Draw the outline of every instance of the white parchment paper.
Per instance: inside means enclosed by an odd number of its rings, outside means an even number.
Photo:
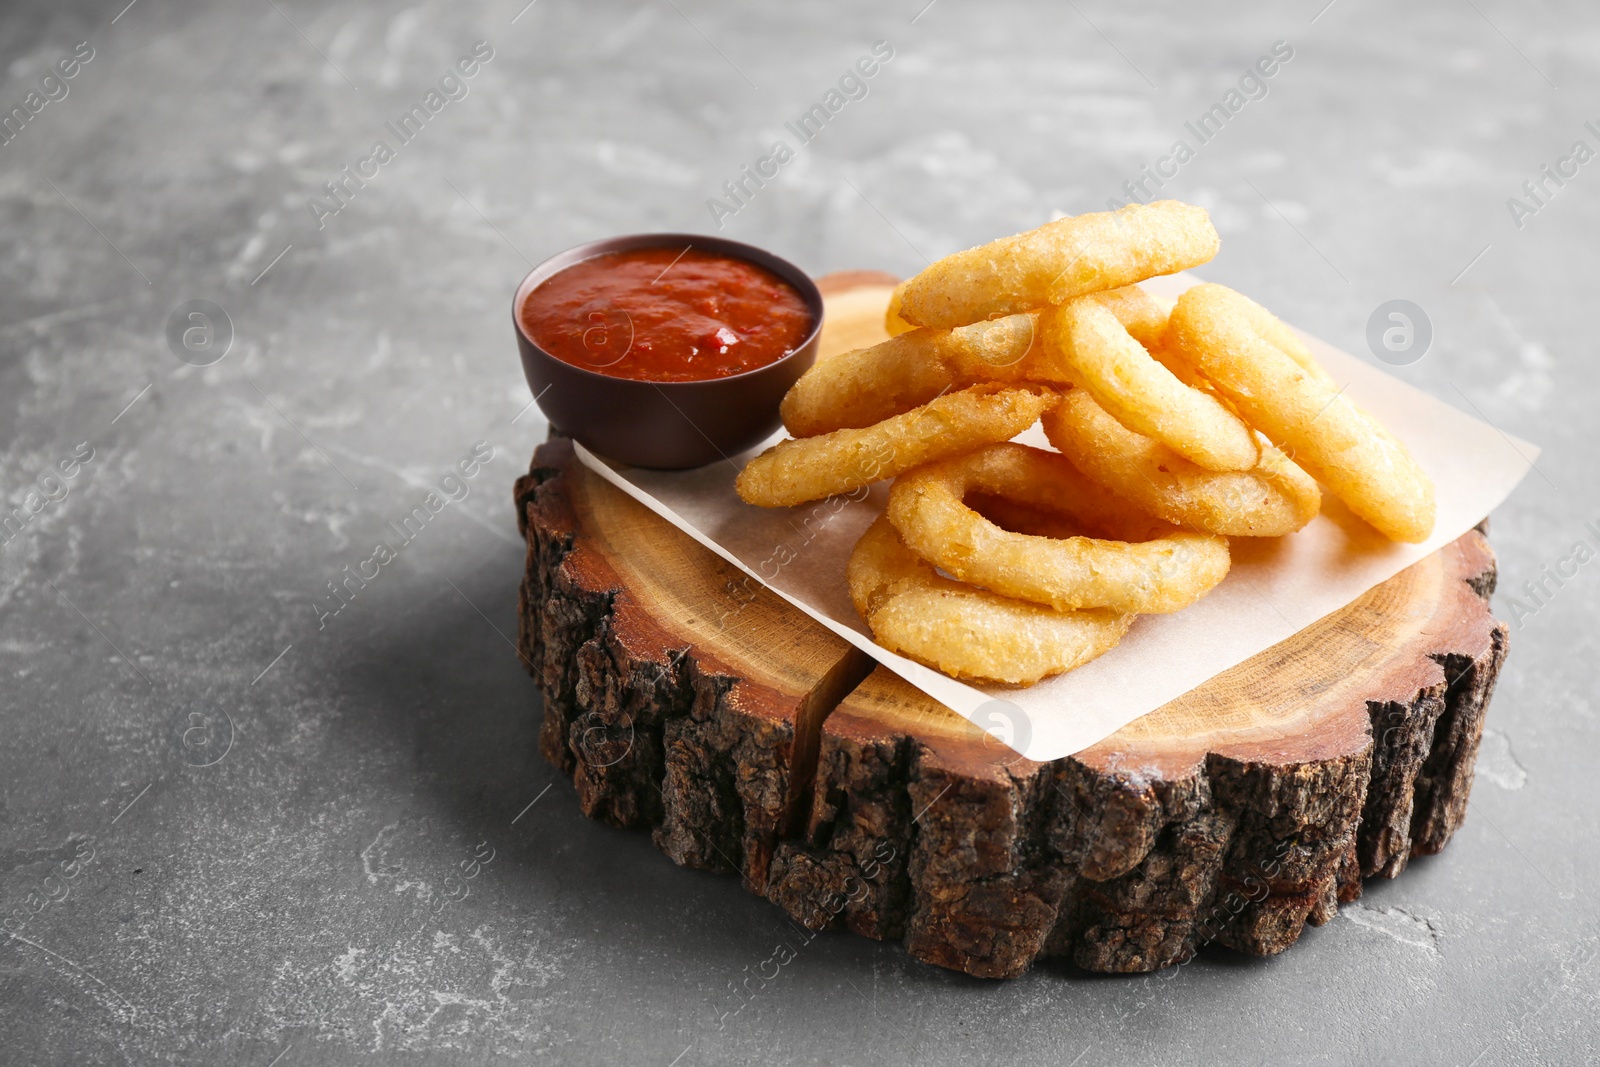
[[[1175,614],[1139,617],[1120,646],[1082,668],[1027,688],[979,687],[957,681],[877,646],[850,603],[844,577],[846,561],[857,539],[884,506],[885,484],[860,501],[836,499],[785,509],[764,509],[742,503],[733,489],[734,478],[745,460],[785,435],[781,433],[755,450],[696,471],[666,472],[617,468],[578,445],[577,454],[586,465],[949,708],[981,724],[992,718],[979,710],[996,698],[1013,702],[1027,717],[1028,729],[1006,738],[1032,760],[1051,760],[1087,748],[1130,722],[1354,601],[1364,592],[1464,534],[1504,500],[1537,458],[1539,450],[1400,381],[1362,360],[1302,333],[1312,350],[1353,399],[1400,437],[1437,485],[1438,517],[1433,537],[1419,546],[1389,543],[1325,492],[1322,514],[1304,529],[1284,539],[1232,539],[1233,563],[1227,578],[1199,603]],[[1144,282],[1151,291],[1174,298],[1195,279],[1177,277]],[[737,627],[742,598],[731,591],[723,626]],[[1037,426],[1017,440],[1049,448]]]

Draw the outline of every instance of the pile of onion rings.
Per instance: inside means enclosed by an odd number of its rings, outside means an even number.
[[[1320,512],[1324,488],[1394,541],[1426,541],[1434,525],[1433,484],[1397,439],[1353,403],[1293,331],[1249,299],[1218,285],[1195,285],[1172,307],[1136,283],[1208,262],[1221,243],[1203,208],[1166,201],[1066,219],[944,258],[895,289],[885,314],[886,342],[819,361],[791,389],[780,410],[791,437],[746,464],[735,485],[743,500],[766,507],[786,507],[846,492],[857,498],[874,481],[893,479],[886,510],[859,541],[846,567],[851,600],[881,645],[958,678],[1020,686],[1075,668],[1115,647],[1138,614],[1179,611],[1212,590],[1229,572],[1229,537],[1282,537],[1301,529]],[[1040,420],[1054,453],[1011,441]]]

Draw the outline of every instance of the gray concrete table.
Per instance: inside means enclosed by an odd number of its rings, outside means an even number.
[[[12,0],[0,14],[0,235],[0,490],[10,522],[0,546],[0,897],[0,1060],[9,1063],[956,1063],[1590,1063],[1596,1061],[1597,934],[1595,623],[1600,567],[1572,547],[1598,538],[1595,329],[1600,135],[1599,20],[1591,7],[1492,0],[1173,5],[1133,13],[1108,3],[717,6],[705,0],[181,3],[165,0]],[[980,982],[913,963],[898,948],[840,934],[816,937],[739,1013],[735,986],[794,933],[779,911],[722,877],[673,868],[642,835],[591,824],[534,749],[538,698],[509,645],[521,560],[508,489],[544,431],[514,359],[508,297],[533,260],[593,236],[652,229],[716,230],[770,247],[815,272],[861,266],[908,273],[938,255],[1117,198],[1150,167],[1169,194],[1210,208],[1226,247],[1207,271],[1348,350],[1365,352],[1368,317],[1389,299],[1413,300],[1432,324],[1432,347],[1396,374],[1546,449],[1535,471],[1493,521],[1514,648],[1489,720],[1470,817],[1455,841],[1270,961],[1212,952],[1168,974],[1107,980],[1048,966],[1009,984]],[[439,511],[345,603],[330,594],[433,491]],[[793,158],[733,200],[725,189],[782,142]],[[833,90],[837,107],[804,142],[793,130]],[[467,480],[445,478],[477,446],[487,458]],[[846,78],[883,41],[872,78]]]

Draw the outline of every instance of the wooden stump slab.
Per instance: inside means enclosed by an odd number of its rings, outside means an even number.
[[[564,438],[541,445],[514,495],[529,554],[520,600],[519,647],[543,697],[542,755],[573,778],[584,813],[619,826],[650,826],[658,846],[678,864],[732,872],[809,928],[840,928],[902,943],[915,958],[978,976],[1013,977],[1041,958],[1062,957],[1095,972],[1149,971],[1183,961],[1208,942],[1255,954],[1277,953],[1359,895],[1363,877],[1399,875],[1411,855],[1438,852],[1464,818],[1483,717],[1506,651],[1507,629],[1489,613],[1496,561],[1481,530],[1471,532],[1336,613],[1075,755],[1043,764],[1023,758],[982,729],[932,701],[582,466]],[[881,311],[893,278],[859,271],[828,287],[833,350],[882,338]],[[997,701],[990,726],[1018,728],[1012,707]]]

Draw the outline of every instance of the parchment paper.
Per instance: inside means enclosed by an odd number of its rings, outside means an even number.
[[[1000,738],[1034,760],[1053,760],[1093,745],[1126,724],[1350,603],[1369,589],[1461,536],[1504,500],[1536,460],[1539,450],[1416,389],[1355,357],[1302,333],[1308,345],[1352,398],[1401,438],[1436,484],[1438,512],[1435,534],[1423,545],[1389,543],[1325,492],[1322,513],[1306,528],[1283,539],[1232,538],[1233,564],[1226,579],[1200,602],[1175,614],[1139,617],[1120,646],[1082,668],[1026,688],[978,687],[959,682],[877,646],[850,603],[844,577],[847,558],[860,534],[883,509],[887,485],[879,484],[865,499],[846,503],[842,498],[785,509],[764,509],[742,503],[732,485],[743,462],[785,434],[727,462],[683,473],[617,468],[578,445],[582,462],[940,702],[986,728],[1003,720],[1010,735]],[[1173,298],[1196,279],[1181,276],[1144,282],[1150,290]],[[732,592],[724,626],[739,626],[739,600]],[[1050,448],[1037,425],[1017,440]],[[996,699],[1016,705],[997,717]]]

